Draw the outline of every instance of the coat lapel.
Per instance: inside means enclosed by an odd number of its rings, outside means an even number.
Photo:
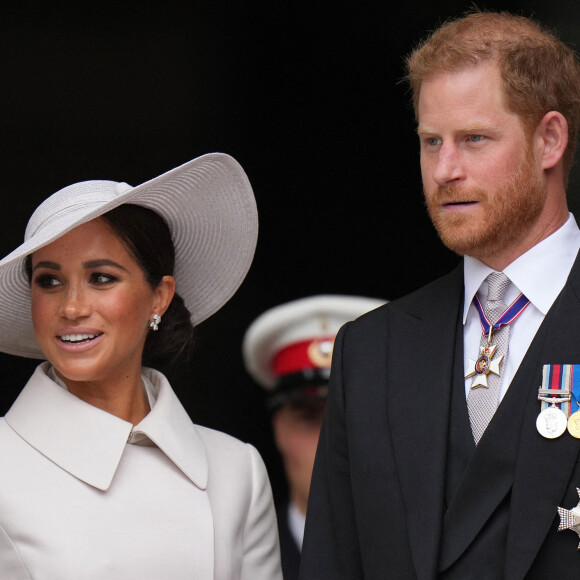
[[[490,517],[509,493],[513,485],[514,467],[519,451],[519,436],[524,418],[525,405],[521,402],[526,400],[530,390],[529,385],[533,383],[533,368],[524,366],[520,369],[480,441],[464,474],[459,487],[445,515],[441,550],[440,569],[444,570],[450,567],[475,539]],[[537,360],[544,337],[538,336],[529,352],[530,360]]]
[[[515,472],[511,504],[506,561],[506,579],[517,580],[524,578],[549,531],[557,527],[557,509],[568,486],[572,484],[580,486],[580,482],[569,482],[580,449],[580,441],[565,433],[557,439],[546,439],[536,431],[536,420],[540,410],[537,392],[542,380],[541,373],[544,364],[580,364],[580,341],[578,337],[580,326],[580,266],[577,259],[562,293],[548,314],[520,368],[516,376],[517,386],[520,391],[525,408]]]
[[[415,300],[413,295],[391,310],[388,326],[389,337],[388,348],[388,384],[397,386],[389,388],[388,403],[388,419],[394,447],[394,452],[407,514],[408,529],[415,566],[419,580],[427,580],[436,578],[441,523],[444,508],[445,466],[451,387],[453,383],[455,344],[463,297],[463,271],[461,263],[452,273],[432,284],[430,294],[421,293],[421,300]]]
[[[471,465],[445,518],[446,533],[450,522],[460,553],[477,534],[490,515],[511,490],[510,519],[506,552],[505,579],[523,580],[547,535],[557,523],[557,508],[570,483],[571,474],[580,451],[580,442],[567,434],[555,440],[548,440],[539,435],[535,425],[540,406],[537,396],[543,364],[580,364],[580,264],[577,259],[565,287],[537,333],[488,431],[481,440],[476,453],[478,460]],[[430,295],[423,294],[420,302],[410,297],[391,310],[389,322],[389,384],[398,386],[388,390],[388,417],[407,515],[409,535],[418,579],[424,580],[436,578],[441,532],[439,524],[444,518],[445,463],[450,399],[456,343],[463,336],[457,330],[462,301],[462,269],[458,268],[451,274],[433,284]],[[474,494],[480,504],[476,512],[470,511]],[[459,554],[446,554],[444,545],[441,553],[451,562]]]
[[[506,555],[506,580],[521,580],[526,574],[557,515],[556,508],[565,491],[580,448],[580,442],[566,434],[555,440],[544,439],[536,430],[536,419],[541,408],[537,396],[542,379],[542,366],[551,363],[571,364],[580,363],[580,342],[576,339],[580,325],[580,267],[575,266],[564,289],[543,322],[493,419],[480,442],[458,490],[445,516],[441,553],[440,569],[448,568],[467,548],[511,489],[508,536]]]

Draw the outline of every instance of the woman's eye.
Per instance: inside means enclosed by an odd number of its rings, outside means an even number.
[[[50,289],[58,286],[62,283],[54,276],[49,274],[42,274],[37,276],[34,281],[37,286],[43,289]]]
[[[115,276],[107,274],[99,273],[93,273],[90,280],[92,284],[99,286],[106,285],[111,283],[117,280]]]

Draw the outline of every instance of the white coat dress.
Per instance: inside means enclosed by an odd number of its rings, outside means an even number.
[[[0,579],[5,580],[234,580],[281,580],[278,537],[271,490],[264,463],[255,448],[219,432],[193,424],[162,373],[143,368],[144,384],[153,409],[136,427],[83,401],[51,379],[50,364],[41,363],[5,417],[0,419]]]

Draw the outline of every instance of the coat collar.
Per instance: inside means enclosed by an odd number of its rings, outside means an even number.
[[[129,437],[133,434],[144,434],[200,489],[206,489],[208,478],[208,467],[206,453],[202,439],[164,376],[155,370],[143,368],[143,379],[152,385],[155,402],[149,414],[136,426],[83,401],[50,379],[47,374],[50,364],[46,362],[39,365],[5,417],[6,422],[23,439],[48,459],[75,477],[88,484],[103,491],[108,489],[114,477]]]

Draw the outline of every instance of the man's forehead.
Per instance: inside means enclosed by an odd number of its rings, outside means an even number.
[[[499,63],[496,59],[490,58],[489,59],[473,61],[459,62],[455,66],[437,68],[437,66],[433,67],[431,71],[422,78],[421,87],[438,79],[447,78],[452,81],[457,78],[463,75],[481,72],[490,73],[495,75],[499,78],[501,76]]]
[[[508,113],[508,104],[501,77],[496,66],[492,64],[483,64],[476,67],[432,75],[423,81],[419,95],[417,115],[419,127],[421,132],[433,129],[428,125],[444,123],[456,118],[461,121],[461,130],[482,129],[493,124],[491,117],[497,113]]]

